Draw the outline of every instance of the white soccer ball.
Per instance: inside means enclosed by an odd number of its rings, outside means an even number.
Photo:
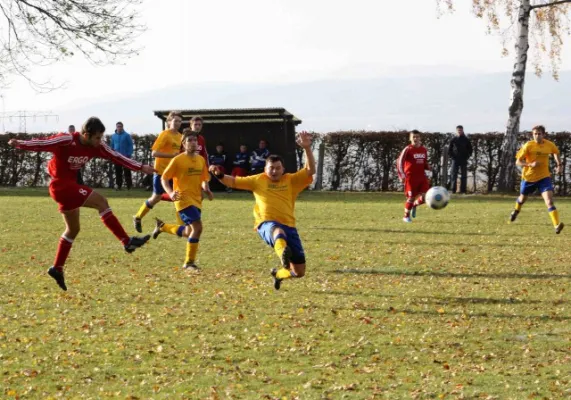
[[[439,186],[436,186],[429,189],[425,196],[427,205],[431,208],[436,210],[443,209],[447,205],[450,200],[450,195],[448,191],[443,187]]]

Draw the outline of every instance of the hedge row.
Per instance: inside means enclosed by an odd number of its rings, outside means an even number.
[[[315,135],[314,150],[322,143],[325,149],[323,183],[324,189],[337,190],[392,191],[403,189],[396,173],[396,160],[400,152],[408,143],[408,132],[389,132],[347,131]],[[45,164],[50,157],[50,153],[41,153],[18,151],[8,146],[8,140],[15,137],[26,140],[47,136],[44,134],[0,134],[0,186],[45,186],[48,180]],[[474,153],[468,164],[469,177],[468,182],[469,190],[487,192],[495,190],[497,184],[501,151],[502,133],[476,133],[468,135],[472,143]],[[425,133],[422,137],[423,144],[428,150],[429,162],[432,167],[432,183],[445,184],[442,172],[446,170],[446,156],[448,145],[453,135],[448,133]],[[567,165],[571,154],[571,133],[567,132],[549,133],[548,138],[560,148],[563,167],[562,173],[554,177],[557,194],[566,195],[571,191],[571,172]],[[110,169],[107,160],[96,159],[87,164],[84,171],[84,179],[87,184],[96,187],[108,186]],[[134,159],[147,163],[152,163],[151,147],[157,135],[132,135],[134,142]],[[143,174],[134,174],[134,186],[143,186]],[[529,133],[522,133],[519,138],[520,145],[531,138]],[[299,167],[303,163],[302,152],[298,152]]]

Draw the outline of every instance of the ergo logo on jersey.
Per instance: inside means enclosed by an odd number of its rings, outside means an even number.
[[[412,155],[416,159],[425,159],[426,157],[427,156],[423,153],[417,153]]]
[[[88,162],[89,161],[89,157],[87,156],[70,156],[67,161],[71,164],[80,164],[82,165]]]

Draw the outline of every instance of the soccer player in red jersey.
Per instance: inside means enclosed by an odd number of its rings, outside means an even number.
[[[48,172],[51,177],[49,188],[50,196],[58,203],[58,207],[63,216],[66,225],[66,229],[60,239],[53,267],[49,268],[48,273],[57,283],[61,289],[67,290],[64,278],[63,268],[74,241],[80,230],[80,207],[85,207],[97,209],[103,223],[122,243],[126,252],[131,253],[147,242],[151,235],[140,237],[135,236],[129,237],[109,206],[107,199],[89,187],[77,183],[77,173],[91,158],[105,158],[132,170],[141,171],[147,174],[155,172],[152,167],[125,157],[111,149],[103,140],[105,127],[99,118],[91,117],[84,124],[80,133],[76,132],[72,134],[61,133],[47,138],[27,141],[11,139],[9,145],[21,150],[52,152],[53,156],[48,164]]]
[[[192,132],[196,133],[198,137],[198,141],[197,148],[196,152],[204,158],[208,169],[209,165],[209,156],[207,150],[205,137],[201,133],[204,123],[202,117],[198,116],[193,116],[190,121],[190,128]],[[205,192],[210,201],[214,198],[213,194],[208,184],[206,186]]]
[[[397,162],[398,178],[404,183],[406,200],[403,221],[408,223],[412,222],[411,215],[412,213],[412,218],[416,218],[416,207],[425,202],[424,195],[429,190],[429,183],[424,171],[430,170],[427,158],[427,151],[425,147],[421,145],[421,133],[417,130],[412,130],[409,135],[411,144],[404,148],[398,157]]]

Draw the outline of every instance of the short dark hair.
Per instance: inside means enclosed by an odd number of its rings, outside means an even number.
[[[224,146],[223,142],[218,142],[216,146],[220,146],[224,147]]]
[[[204,122],[203,118],[200,116],[193,116],[190,121],[190,123],[197,121]]]
[[[270,163],[281,162],[283,166],[284,165],[284,161],[282,157],[274,154],[275,155],[269,155],[266,160],[266,164]]]
[[[456,125],[456,129],[462,129],[463,130],[464,129],[462,125],[458,125],[457,127]]]
[[[73,125],[69,125],[68,128],[69,129],[70,128],[74,128],[75,130],[75,125],[71,124]]]
[[[422,133],[418,130],[414,129],[415,130],[410,131],[409,136],[414,135],[419,135]]]
[[[92,137],[94,135],[98,133],[104,133],[105,131],[105,127],[101,120],[97,117],[91,117],[83,124],[82,129],[82,134],[87,134],[88,137]]]
[[[179,111],[170,111],[167,117],[167,121],[170,121],[176,116],[180,117],[182,120],[182,113]]]
[[[116,123],[116,127],[118,125],[124,126],[124,124],[120,121]]]
[[[189,128],[185,128],[183,131],[183,136],[182,141],[184,142],[188,140],[189,138],[193,137],[197,139],[198,139],[198,133],[194,132]]]
[[[545,127],[542,125],[537,125],[532,128],[532,131],[536,130],[541,131],[542,134],[545,134],[546,132]]]

